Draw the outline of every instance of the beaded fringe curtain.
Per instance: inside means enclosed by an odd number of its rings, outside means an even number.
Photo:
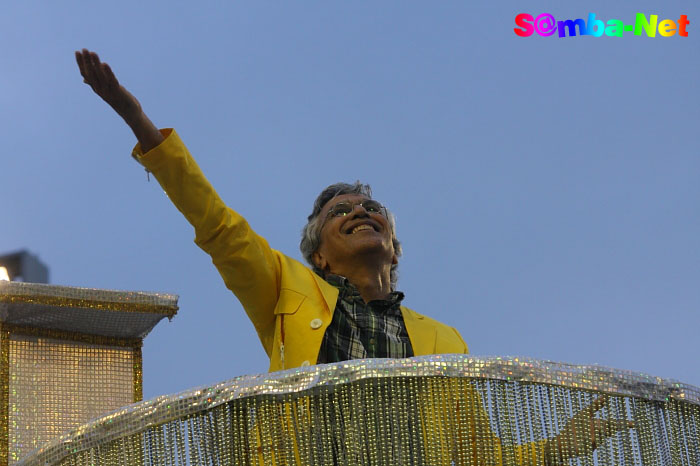
[[[700,465],[700,388],[627,371],[516,358],[482,358],[459,355],[442,355],[398,360],[363,360],[308,367],[262,375],[241,377],[216,385],[131,405],[58,438],[18,463],[24,465],[229,465],[233,464],[296,465],[561,465]]]

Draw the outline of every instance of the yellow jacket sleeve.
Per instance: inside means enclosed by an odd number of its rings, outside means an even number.
[[[211,256],[227,287],[237,296],[254,325],[268,356],[272,350],[275,326],[274,309],[278,300],[280,285],[280,253],[270,248],[266,240],[255,233],[244,218],[233,210],[227,207],[202,173],[199,167],[175,131],[171,129],[161,130],[165,140],[146,154],[142,154],[138,144],[134,150],[134,157],[153,174],[172,202],[194,228],[196,244]]]

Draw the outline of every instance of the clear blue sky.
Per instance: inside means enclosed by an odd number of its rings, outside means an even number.
[[[221,196],[276,248],[299,260],[299,234],[315,197],[328,183],[360,179],[374,186],[375,197],[395,210],[405,253],[401,259],[399,288],[406,293],[406,305],[458,328],[475,355],[519,355],[581,364],[596,363],[677,379],[700,386],[698,331],[700,324],[700,117],[700,2],[648,0],[633,2],[484,1],[302,2],[5,2],[0,17],[0,129],[2,133],[0,253],[28,248],[50,266],[52,284],[179,293],[181,310],[172,323],[162,322],[144,343],[146,398],[268,369],[267,357],[235,297],[226,289],[207,256],[194,245],[192,229],[129,155],[135,140],[126,125],[81,82],[72,52],[85,46],[100,53],[160,127],[176,127]],[[597,17],[632,22],[637,11],[672,19],[687,14],[689,37],[517,37],[513,31],[516,13],[551,13],[558,19]]]

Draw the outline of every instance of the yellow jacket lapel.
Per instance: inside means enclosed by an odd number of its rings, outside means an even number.
[[[436,328],[426,321],[425,317],[415,312],[408,308],[401,306],[402,314],[415,356],[435,354],[436,344]]]

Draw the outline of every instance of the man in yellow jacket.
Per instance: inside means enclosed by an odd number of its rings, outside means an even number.
[[[256,234],[239,214],[226,206],[206,179],[175,131],[170,129],[159,131],[143,112],[137,100],[118,83],[107,64],[101,63],[95,53],[84,51],[75,55],[86,83],[119,113],[133,130],[139,141],[133,154],[156,178],[175,205],[195,229],[195,242],[211,256],[227,287],[235,293],[255,327],[264,348],[270,358],[270,371],[352,359],[380,357],[399,358],[442,353],[467,353],[467,347],[458,331],[400,305],[404,295],[394,289],[400,244],[396,238],[393,216],[384,206],[371,199],[371,191],[368,185],[339,183],[324,190],[316,201],[303,234],[301,248],[312,269],[271,248],[265,239]]]

